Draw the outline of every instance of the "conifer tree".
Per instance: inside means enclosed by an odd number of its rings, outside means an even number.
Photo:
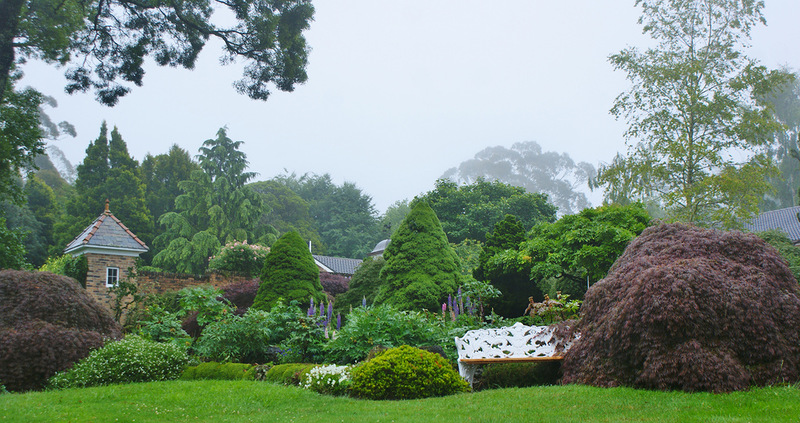
[[[259,310],[268,310],[277,303],[280,298],[286,302],[298,301],[304,304],[311,299],[318,303],[326,297],[319,279],[319,271],[306,244],[297,232],[291,231],[285,234],[275,242],[265,260],[265,264],[261,276],[261,282],[252,307]]]
[[[66,213],[56,226],[56,235],[57,247],[63,248],[104,210],[106,198],[109,201],[112,213],[124,223],[127,227],[148,245],[152,240],[154,229],[152,216],[146,206],[144,185],[139,176],[138,163],[128,155],[127,146],[116,127],[111,133],[111,142],[108,141],[108,129],[105,121],[101,127],[99,137],[87,147],[85,160],[77,167],[76,193],[67,203],[65,209]]]
[[[404,310],[417,310],[422,309],[437,310],[448,295],[455,292],[462,280],[458,258],[449,243],[437,216],[426,201],[416,199],[412,202],[411,210],[395,232],[384,254],[386,262],[381,272],[382,285],[381,290],[376,299],[376,303],[387,303]]]

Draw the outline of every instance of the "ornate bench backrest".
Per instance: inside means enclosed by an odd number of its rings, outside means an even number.
[[[494,329],[482,329],[467,331],[463,337],[455,339],[459,359],[470,358],[474,359],[501,358],[548,357],[556,356],[557,345],[561,339],[554,337],[554,328],[547,326],[527,326],[517,323],[512,326]],[[570,341],[564,350],[569,347]]]

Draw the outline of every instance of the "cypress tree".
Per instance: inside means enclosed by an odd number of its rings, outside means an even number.
[[[326,297],[319,279],[319,269],[315,264],[311,253],[303,240],[297,232],[291,230],[279,238],[273,245],[270,252],[266,257],[261,276],[261,282],[252,307],[261,310],[269,310],[280,298],[287,302],[295,300],[305,304],[312,298],[317,302],[323,301]]]
[[[437,310],[448,295],[456,291],[461,281],[458,257],[448,242],[438,217],[426,201],[414,200],[411,206],[411,210],[395,232],[384,254],[386,262],[381,272],[382,286],[375,303],[387,303],[405,310],[418,310],[422,308],[430,310]]]

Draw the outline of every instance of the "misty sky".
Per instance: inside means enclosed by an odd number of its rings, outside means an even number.
[[[56,142],[74,165],[80,163],[89,142],[97,138],[102,120],[119,128],[132,156],[141,162],[145,155],[166,153],[173,142],[195,155],[203,141],[214,137],[219,128],[227,125],[230,138],[243,141],[251,170],[259,173],[257,180],[264,180],[284,172],[331,174],[335,182],[353,181],[372,198],[381,213],[392,203],[432,189],[437,177],[486,147],[535,140],[547,151],[566,152],[575,160],[599,164],[626,148],[622,137],[625,127],[608,113],[615,97],[629,86],[623,73],[614,71],[606,57],[628,46],[645,46],[651,41],[642,35],[633,1],[605,0],[542,1],[538,0],[411,0],[388,2],[369,0],[315,0],[316,18],[306,36],[311,49],[308,82],[291,93],[275,92],[266,103],[237,94],[231,84],[242,76],[240,66],[219,66],[220,47],[216,42],[208,43],[193,71],[148,65],[143,87],[135,87],[114,109],[97,104],[92,93],[64,95],[63,69],[32,63],[21,68],[27,75],[22,82],[58,99],[59,107],[47,111],[55,121],[67,120],[76,126],[78,138],[65,138]],[[748,54],[770,67],[785,65],[800,69],[800,0],[766,0],[765,15],[769,26],[756,28]],[[597,206],[601,197],[596,193],[589,198]]]

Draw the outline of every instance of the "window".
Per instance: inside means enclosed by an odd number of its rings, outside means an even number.
[[[113,287],[117,285],[119,277],[119,268],[115,267],[107,267],[107,271],[106,286],[109,287]]]

